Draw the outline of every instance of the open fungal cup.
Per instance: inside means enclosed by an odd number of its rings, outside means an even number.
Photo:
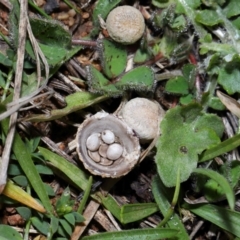
[[[140,155],[140,146],[138,137],[136,137],[132,129],[125,123],[116,116],[106,113],[100,112],[85,120],[78,130],[77,135],[77,151],[80,159],[83,163],[86,169],[88,169],[92,174],[107,177],[116,178],[127,174],[138,162]]]
[[[139,40],[142,36],[144,32],[145,26],[144,18],[143,17],[140,11],[133,7],[129,6],[119,6],[111,11],[108,16],[106,20],[106,27],[110,36],[114,41],[127,45],[132,44]]]
[[[121,112],[121,115],[123,119],[127,124],[129,127],[133,129],[139,138],[141,142],[147,142],[151,140],[160,135],[160,123],[163,118],[165,114],[165,112],[157,102],[153,100],[149,100],[145,98],[134,98],[126,103]]]

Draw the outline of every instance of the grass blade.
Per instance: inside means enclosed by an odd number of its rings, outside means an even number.
[[[199,168],[192,171],[195,173],[197,173],[205,175],[214,180],[224,189],[229,205],[232,210],[234,209],[235,201],[235,196],[233,191],[230,185],[226,179],[227,178],[225,178],[217,172],[209,169],[205,169]]]
[[[220,155],[230,151],[240,146],[240,134],[238,134],[233,137],[226,140],[207,150],[200,156],[200,158],[199,162],[203,162],[214,158],[215,157],[220,156]]]
[[[12,149],[21,167],[32,186],[34,190],[37,194],[46,210],[50,213],[52,213],[53,209],[48,196],[41,178],[39,174],[36,169],[31,157],[31,153],[29,152],[28,148],[26,148],[24,143],[18,133],[15,133],[15,137],[13,142]],[[9,123],[9,119],[5,119],[1,121],[1,126],[3,131],[5,135],[7,134]]]
[[[111,239],[118,240],[124,240],[128,239],[135,240],[156,240],[174,237],[179,233],[177,230],[173,229],[160,229],[154,228],[156,229],[138,229],[121,231],[115,232],[111,232],[93,235],[91,236],[83,237],[82,240],[102,240],[100,239],[109,240],[113,240]]]
[[[235,211],[216,206],[216,205],[207,204],[195,205],[184,204],[183,207],[189,210],[195,214],[209,221],[223,229],[233,234],[238,237],[240,237],[240,230],[239,226],[240,218],[240,213]]]
[[[4,189],[2,194],[8,197],[25,205],[38,211],[42,213],[45,213],[46,211],[43,206],[20,187],[14,184],[12,181],[8,180],[8,181]]]
[[[75,166],[62,157],[61,157],[47,149],[40,147],[38,149],[40,153],[44,156],[44,158],[48,161],[67,176],[70,179],[81,189],[85,191],[88,185],[88,177],[86,173],[84,172],[79,168]]]

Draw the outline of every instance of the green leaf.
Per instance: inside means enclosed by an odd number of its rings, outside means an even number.
[[[42,18],[30,18],[30,22],[34,37],[40,42],[50,46],[59,46],[63,48],[70,48],[71,44],[71,35],[69,31],[67,31],[59,21],[46,19]]]
[[[115,83],[116,88],[122,90],[130,90],[128,89],[139,91],[153,91],[154,81],[154,74],[151,68],[150,68],[146,66],[139,66],[141,67],[137,67],[126,73],[120,78],[118,82]]]
[[[69,213],[62,216],[68,221],[69,225],[70,223],[73,227],[75,224],[75,217],[72,211],[71,213]]]
[[[51,232],[52,236],[55,232],[57,232],[59,224],[59,219],[53,216],[51,216],[50,227]]]
[[[127,204],[122,206],[121,209],[120,215],[121,219],[121,223],[125,224],[141,220],[142,219],[158,211],[158,206],[154,203],[140,203],[138,204]]]
[[[47,194],[45,190],[43,182],[36,169],[31,157],[31,152],[29,152],[21,138],[18,133],[15,133],[15,135],[12,147],[13,152],[15,155],[18,161],[28,180],[40,199],[47,211],[50,213],[54,210],[53,209]],[[8,119],[5,119],[1,121],[1,126],[4,133],[6,135],[8,131],[9,121]]]
[[[23,219],[27,220],[31,217],[32,213],[31,214],[31,209],[27,207],[17,207],[16,209],[19,214],[20,214]]]
[[[13,163],[9,164],[8,169],[8,174],[11,175],[15,176],[16,175],[22,175],[23,173],[23,172],[19,165],[15,164],[11,164]]]
[[[103,17],[104,21],[110,11],[122,1],[120,0],[98,0],[96,5],[94,8],[92,16],[93,24],[94,28],[91,33],[91,36],[94,37],[99,33],[100,28],[100,24],[98,16],[100,15],[102,19]]]
[[[0,236],[1,240],[10,240],[8,239],[15,240],[22,240],[22,238],[20,234],[13,228],[7,225],[0,224]]]
[[[227,92],[230,96],[231,95],[237,92],[239,93],[240,91],[240,69],[236,67],[236,68],[227,69],[225,68],[220,70],[219,72],[218,79],[218,83],[223,86],[223,87]]]
[[[160,229],[154,228],[156,229],[152,229],[148,228],[150,229],[141,229],[127,230],[115,232],[111,232],[99,234],[83,237],[82,240],[102,240],[100,239],[109,240],[113,240],[111,239],[118,240],[124,240],[128,239],[135,240],[156,240],[168,238],[176,237],[179,232],[177,230],[173,229]]]
[[[209,106],[210,107],[215,110],[219,110],[221,111],[226,109],[222,102],[221,101],[218,97],[211,97],[208,104]]]
[[[170,93],[177,94],[185,95],[189,93],[188,84],[185,78],[181,76],[179,76],[168,80],[165,87],[165,91]]]
[[[236,16],[240,14],[240,9],[237,7],[235,6],[238,6],[239,2],[238,0],[231,0],[224,9],[225,10],[223,10],[227,17],[228,18],[232,18],[230,17]]]
[[[195,20],[200,23],[207,26],[213,26],[222,22],[222,20],[218,15],[215,10],[203,10],[201,11],[197,11],[196,17]]]
[[[40,147],[38,148],[40,152],[44,157],[46,160],[50,161],[52,165],[58,169],[67,176],[68,176],[68,178],[72,180],[72,182],[76,184],[81,190],[85,190],[87,188],[88,180],[88,175],[79,168],[76,166],[72,164],[65,159],[47,149]]]
[[[87,181],[87,186],[84,192],[83,198],[82,198],[77,211],[79,213],[77,214],[82,214],[90,195],[92,187],[93,178],[94,177],[90,176],[88,182]]]
[[[69,222],[63,219],[60,219],[59,221],[66,233],[70,236],[72,233],[72,228],[70,224],[68,223]]]
[[[21,175],[14,177],[11,179],[16,183],[18,183],[16,184],[22,186],[20,187],[25,187],[29,185],[29,183],[26,177],[27,176]]]
[[[170,200],[173,196],[172,189],[166,188],[158,176],[153,177],[152,187],[152,191],[154,196],[154,198],[160,210],[164,217],[165,217],[168,211],[171,207]],[[166,224],[169,228],[175,229],[179,231],[179,240],[185,240],[189,238],[188,234],[182,222],[179,217],[175,212]]]
[[[193,172],[196,173],[200,174],[205,175],[214,180],[224,189],[224,193],[226,194],[226,197],[228,201],[229,205],[232,210],[234,209],[235,201],[235,196],[233,191],[230,185],[226,179],[221,175],[215,171],[209,169],[205,169],[199,168],[198,169],[194,169]]]
[[[48,222],[40,220],[38,217],[32,217],[31,220],[33,226],[41,233],[47,236],[50,230],[50,226]]]
[[[100,72],[92,66],[90,65],[91,66],[87,66],[87,78],[89,87],[89,91],[95,93],[106,94],[110,96],[117,96],[122,95],[122,91],[120,91]]]
[[[220,207],[214,205],[208,204],[194,205],[184,204],[183,207],[187,209],[206,220],[211,222],[221,228],[233,234],[238,237],[240,237],[240,227],[239,229],[240,214],[239,212]]]
[[[67,105],[65,108],[52,110],[49,114],[36,114],[24,119],[24,121],[31,121],[36,122],[45,121],[49,121],[61,118],[71,113],[87,107],[100,102],[108,98],[105,96],[101,96],[99,95],[86,92],[77,92],[67,96],[65,99]]]
[[[38,164],[37,163],[36,168],[39,173],[39,174],[48,175],[53,175],[53,171],[47,166]]]
[[[103,197],[102,196],[101,201],[105,208],[107,208],[113,215],[114,216],[120,221],[121,221],[121,212],[120,207],[114,198],[109,194],[105,197]]]
[[[77,212],[73,212],[74,218],[75,216],[75,221],[78,223],[80,223],[84,221],[85,221],[85,219],[81,214]]]
[[[228,152],[231,151],[239,146],[240,146],[240,134],[238,134],[233,137],[226,140],[207,150],[202,154],[201,154],[199,162],[203,162],[214,158],[215,157],[220,156],[220,155]]]
[[[101,63],[103,70],[104,74],[109,78],[111,79],[116,77],[121,74],[124,70],[126,66],[127,62],[127,52],[125,48],[121,45],[114,42],[109,41],[105,39],[101,39],[103,40],[98,41],[98,51],[100,55]]]
[[[9,58],[0,52],[0,64],[1,64],[7,67],[12,67],[13,63]]]
[[[61,216],[69,213],[72,212],[73,208],[74,202],[75,201],[71,200],[70,191],[68,187],[63,191],[63,192],[61,196],[57,201],[56,204],[56,211],[59,216]]]
[[[175,186],[177,179],[177,172],[180,171],[180,181],[182,182],[187,180],[192,172],[192,170],[196,168],[199,154],[204,150],[220,142],[220,140],[211,125],[209,125],[205,118],[211,119],[210,115],[201,113],[202,108],[197,104],[191,104],[181,107],[178,106],[168,111],[161,123],[161,130],[162,134],[157,143],[157,153],[155,158],[156,160],[158,172],[164,184],[169,187]],[[202,126],[204,122],[206,125]]]
[[[44,183],[44,186],[46,191],[48,195],[48,196],[53,197],[55,196],[55,193],[52,187],[48,184]]]

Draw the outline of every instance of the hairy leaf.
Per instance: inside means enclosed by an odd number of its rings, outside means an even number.
[[[201,107],[197,104],[190,104],[183,107],[178,106],[168,111],[161,123],[161,130],[162,134],[157,143],[157,153],[155,158],[156,160],[158,172],[164,184],[169,187],[175,186],[177,179],[176,180],[178,168],[181,174],[180,177],[181,182],[186,181],[189,177],[195,167],[196,168],[198,160],[198,154],[216,144],[220,142],[220,140],[216,133],[212,123],[216,118],[210,115],[201,113]]]

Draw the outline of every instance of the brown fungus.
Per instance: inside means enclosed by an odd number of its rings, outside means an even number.
[[[140,11],[133,7],[129,6],[119,6],[111,11],[108,16],[106,20],[106,27],[110,36],[114,41],[127,45],[132,44],[139,40],[142,36],[144,32],[145,26],[144,19]]]
[[[99,175],[103,177],[108,177],[115,178],[120,177],[127,174],[137,163],[139,159],[140,155],[140,148],[139,139],[135,135],[131,128],[125,123],[116,116],[106,113],[99,112],[84,121],[81,125],[78,130],[76,139],[77,141],[77,151],[80,159],[83,163],[86,169],[88,169],[91,173],[95,175]],[[94,145],[96,141],[98,144],[98,137],[96,140],[96,136],[98,136],[100,141],[100,145],[97,152],[94,150],[97,148],[93,148],[94,152],[87,147],[93,145],[89,142],[91,139],[90,135],[95,137],[91,138],[94,140]],[[114,136],[114,142],[110,141],[112,143],[107,144],[103,141],[102,136],[107,134],[105,133],[109,134],[112,140]]]

